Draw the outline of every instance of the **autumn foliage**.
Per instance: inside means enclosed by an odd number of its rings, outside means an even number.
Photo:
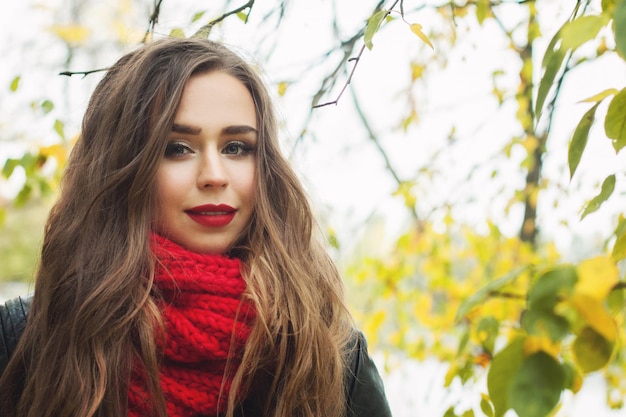
[[[572,263],[562,263],[561,256],[551,244],[538,244],[522,229],[519,237],[506,237],[491,223],[488,233],[479,233],[466,226],[455,224],[450,217],[443,231],[437,231],[429,224],[415,222],[410,230],[398,238],[394,246],[383,254],[359,257],[346,268],[346,273],[354,279],[355,287],[369,295],[358,300],[364,314],[358,318],[366,323],[369,333],[379,336],[374,341],[390,350],[398,349],[411,357],[419,359],[435,356],[450,364],[445,385],[458,378],[464,384],[472,384],[486,377],[487,391],[480,398],[480,408],[483,415],[500,417],[512,409],[520,417],[543,417],[553,415],[558,409],[563,391],[579,392],[587,375],[593,372],[603,372],[608,388],[606,399],[610,408],[622,408],[626,392],[626,359],[622,350],[626,339],[624,320],[624,289],[626,285],[619,267],[626,256],[626,219],[619,220],[605,254]],[[550,132],[537,130],[542,117],[548,117],[547,102],[556,98],[562,78],[578,64],[571,59],[576,49],[598,39],[603,29],[611,34],[616,49],[608,51],[604,37],[598,54],[615,53],[626,59],[626,1],[603,1],[601,14],[587,14],[583,2],[577,2],[571,17],[552,38],[542,60],[541,75],[534,96],[519,95],[519,120],[530,137],[541,138],[544,147]],[[601,126],[618,155],[626,145],[626,88],[617,86],[583,100],[591,106],[574,128],[567,155],[570,177],[574,176],[594,124]],[[597,196],[589,201],[582,210],[582,218],[596,211],[610,198],[615,189],[616,175],[612,173],[604,180]],[[453,404],[444,416],[474,416],[474,409],[460,409]],[[602,102],[609,103],[604,118],[596,121],[596,111]],[[490,4],[478,1],[476,13],[484,6],[482,19],[488,19]],[[399,189],[410,209],[415,207],[409,190]],[[521,75],[521,92],[530,80]],[[369,24],[377,26],[380,15],[375,14]],[[541,189],[537,187],[532,198],[536,202]],[[531,26],[535,6],[529,5]],[[531,158],[529,173],[538,161]],[[535,39],[529,30],[529,43]],[[544,149],[534,157],[541,158]],[[520,53],[521,60],[529,59]],[[527,182],[531,187],[540,184]]]
[[[565,391],[578,394],[590,373],[602,373],[607,384],[606,401],[610,408],[623,409],[626,389],[624,262],[626,258],[626,218],[620,215],[600,254],[571,261],[548,239],[540,239],[536,210],[551,182],[544,177],[544,164],[552,136],[552,122],[565,80],[573,71],[610,54],[626,61],[626,0],[571,1],[571,13],[541,50],[537,46],[543,36],[537,9],[548,0],[502,2],[491,0],[445,1],[435,4],[380,0],[366,13],[367,17],[352,35],[343,35],[325,57],[340,56],[322,80],[318,91],[310,99],[310,121],[321,107],[346,103],[352,77],[363,67],[362,56],[384,46],[382,32],[395,26],[431,54],[404,57],[410,70],[410,86],[428,82],[428,70],[445,68],[447,55],[463,35],[458,28],[463,20],[479,27],[493,20],[500,26],[516,62],[515,89],[505,92],[496,81],[503,73],[495,72],[492,95],[501,107],[512,102],[519,134],[511,138],[499,155],[515,166],[524,183],[510,186],[512,198],[507,207],[521,207],[518,235],[505,234],[495,220],[488,220],[482,229],[457,221],[451,206],[439,207],[436,221],[421,212],[417,186],[430,178],[400,176],[354,96],[354,111],[380,156],[395,187],[393,198],[402,201],[409,219],[401,232],[388,237],[375,223],[364,227],[366,233],[347,251],[328,225],[329,247],[337,249],[339,266],[344,274],[354,316],[367,335],[372,350],[419,361],[434,357],[449,367],[442,389],[458,383],[464,386],[486,386],[477,399],[479,410],[452,403],[443,417],[484,415],[489,416],[549,417],[558,411]],[[0,205],[0,222],[9,205],[19,208],[39,197],[53,194],[74,139],[59,116],[49,122],[57,143],[36,143],[20,155],[1,160],[2,176],[7,180],[20,170],[26,179],[13,200]],[[626,145],[626,85],[617,85],[581,99],[584,115],[571,122],[571,136],[566,154],[569,179],[575,179],[594,131],[610,142],[616,155],[621,156]],[[199,3],[188,18],[188,26],[170,29],[169,36],[212,36],[212,29],[231,19],[247,25],[259,6],[250,0],[237,7],[228,2],[224,13],[210,14]],[[79,21],[47,28],[48,33],[63,43],[70,54],[89,45],[94,32]],[[580,209],[581,217],[600,214],[605,203],[619,197],[615,193],[622,172],[614,172],[603,178],[595,196]],[[161,1],[154,1],[146,32],[111,23],[119,43],[150,41],[157,31]],[[426,117],[412,97],[399,117],[396,130],[406,133]],[[31,108],[41,119],[56,113],[56,100],[44,99],[31,103]],[[278,16],[276,27],[285,24],[283,17],[290,2],[282,1],[263,17]],[[280,80],[275,86],[278,98],[289,94],[297,80]],[[511,30],[503,21],[504,9],[520,18]],[[19,94],[22,82],[19,74],[8,85],[9,92]],[[90,76],[101,68],[88,69],[84,72],[63,71],[66,76]],[[512,149],[522,149],[523,162],[511,162]],[[424,9],[432,10],[439,20],[419,19]],[[119,15],[124,15],[129,2],[120,2]],[[298,140],[307,140],[308,124]],[[455,132],[450,133],[449,143],[455,142]],[[353,8],[365,8],[360,1]]]

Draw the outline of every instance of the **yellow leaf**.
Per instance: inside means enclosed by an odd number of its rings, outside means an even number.
[[[183,29],[181,28],[173,28],[170,32],[169,36],[173,38],[185,38],[186,36]]]
[[[444,380],[444,387],[449,387],[453,380],[457,375],[459,370],[457,365],[453,363],[450,367],[446,373]]]
[[[577,268],[578,280],[574,288],[574,293],[581,294],[599,301],[604,300],[612,289],[619,281],[619,271],[614,261],[608,256],[600,256],[581,262]]]
[[[425,43],[432,49],[434,50],[434,46],[433,45],[427,36],[423,33],[422,28],[423,27],[419,24],[415,23],[410,25],[410,27],[411,31],[415,34]]]
[[[47,157],[53,157],[57,161],[59,165],[63,165],[67,158],[67,150],[65,146],[58,144],[45,147],[41,147],[39,150],[40,155]]]
[[[572,385],[568,388],[575,394],[578,393],[582,387],[583,381],[582,377],[577,371],[573,377]]]
[[[59,37],[65,42],[72,45],[79,45],[85,42],[88,37],[90,33],[90,30],[84,26],[76,24],[69,24],[67,25],[54,25],[49,28],[50,31],[55,34]]]
[[[113,23],[113,28],[116,34],[118,40],[126,44],[134,44],[139,43],[146,34],[144,30],[139,30],[138,28],[134,28],[121,22],[117,21]],[[147,39],[148,43],[152,41],[151,40],[152,32],[147,34],[149,39]]]
[[[528,154],[530,154],[536,150],[539,145],[539,141],[536,136],[532,135],[528,135],[525,139],[521,140],[520,143],[525,149]]]
[[[560,343],[552,341],[551,338],[547,337],[529,335],[524,341],[523,350],[525,356],[529,356],[534,353],[541,351],[547,353],[555,358],[558,358],[560,351]]]
[[[385,320],[387,315],[385,311],[379,310],[371,316],[371,318],[367,324],[366,329],[367,333],[373,335],[378,333],[383,324]]]
[[[411,77],[412,81],[414,81],[422,77],[425,69],[425,65],[414,62],[410,63],[411,71]]]
[[[581,293],[574,293],[569,302],[574,306],[585,320],[589,326],[606,339],[611,342],[615,341],[617,333],[616,324],[614,320],[604,306],[601,301]]]
[[[418,122],[419,121],[419,117],[416,111],[415,110],[411,110],[410,114],[405,118],[404,119],[401,124],[402,129],[406,132],[410,126],[410,125]]]
[[[397,190],[393,194],[393,196],[400,196],[404,198],[405,205],[410,208],[414,208],[417,200],[412,190],[412,188],[415,184],[409,181],[401,182]]]
[[[581,102],[597,103],[603,100],[607,97],[618,93],[620,92],[616,89],[612,88],[605,90],[595,95],[581,101]]]
[[[284,96],[288,87],[289,86],[287,82],[283,81],[278,84],[278,93],[280,97]]]
[[[413,306],[413,313],[418,321],[425,324],[432,324],[432,320],[433,298],[431,293],[424,292],[416,296],[416,301]]]

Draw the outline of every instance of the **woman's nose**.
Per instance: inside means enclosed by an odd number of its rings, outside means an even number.
[[[224,165],[224,161],[221,159],[219,154],[215,152],[210,152],[204,157],[200,163],[201,165],[199,169],[198,181],[198,185],[200,188],[215,187],[223,187],[227,185],[228,181],[227,173]]]

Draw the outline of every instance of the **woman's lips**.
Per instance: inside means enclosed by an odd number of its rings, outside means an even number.
[[[233,219],[236,213],[236,209],[228,205],[222,204],[217,205],[210,204],[194,207],[185,211],[186,213],[191,219],[200,224],[207,227],[223,227],[229,224]]]

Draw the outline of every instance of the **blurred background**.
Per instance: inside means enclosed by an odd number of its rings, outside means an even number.
[[[3,3],[0,21],[2,63],[0,77],[0,298],[5,299],[30,292],[46,217],[55,196],[64,163],[76,137],[88,97],[104,70],[125,52],[150,39],[165,36],[191,36],[203,29],[211,39],[224,41],[256,64],[271,88],[280,113],[282,145],[306,185],[319,219],[320,229],[344,277],[350,306],[384,375],[394,416],[449,416],[491,415],[483,405],[489,362],[517,323],[523,306],[521,300],[491,300],[481,307],[478,331],[459,318],[463,303],[481,288],[522,265],[550,265],[562,262],[575,263],[608,253],[615,242],[624,202],[624,157],[607,136],[601,122],[609,111],[609,99],[626,85],[625,61],[617,54],[609,20],[586,25],[552,74],[542,61],[554,37],[568,20],[611,12],[619,1],[423,1],[321,0],[317,2],[280,1],[116,0],[26,0]],[[623,365],[617,358],[612,368],[586,374],[582,391],[564,389],[557,416],[618,416],[624,398]],[[580,121],[594,104],[598,104],[584,151],[573,176],[569,145]],[[551,74],[542,113],[533,104],[541,93],[540,80]],[[609,176],[615,179],[613,191],[591,205]],[[601,99],[583,101],[608,91]]]

